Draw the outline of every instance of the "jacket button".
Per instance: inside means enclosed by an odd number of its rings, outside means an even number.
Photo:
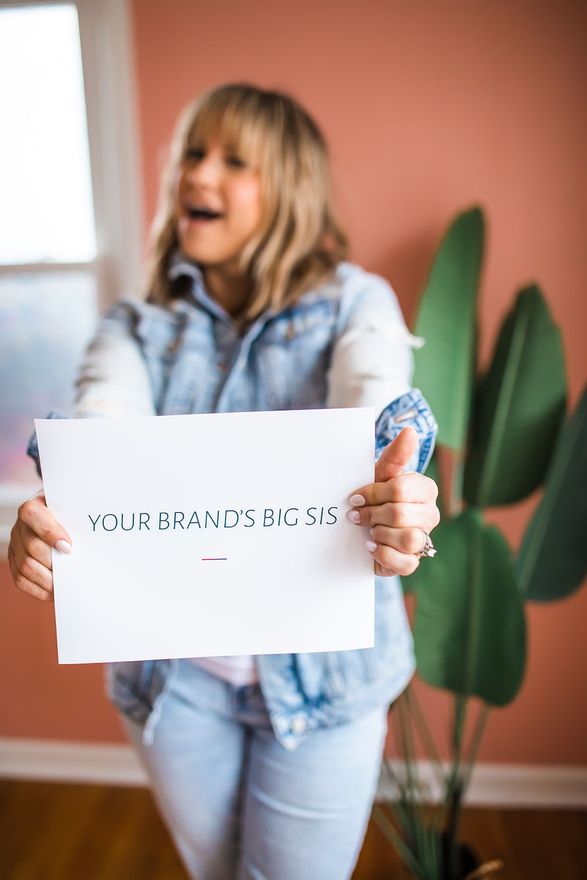
[[[289,726],[291,733],[296,734],[301,734],[306,730],[307,724],[305,717],[302,715],[297,715],[292,718]]]

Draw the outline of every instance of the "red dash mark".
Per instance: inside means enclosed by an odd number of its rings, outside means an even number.
[[[228,557],[204,557],[200,559],[202,560],[200,561],[226,561]]]

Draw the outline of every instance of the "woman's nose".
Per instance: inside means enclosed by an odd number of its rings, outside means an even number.
[[[205,156],[198,161],[194,165],[187,169],[186,175],[191,182],[206,183],[212,185],[219,182],[221,171],[221,165],[213,156]]]

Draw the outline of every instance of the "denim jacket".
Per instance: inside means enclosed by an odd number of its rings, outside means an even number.
[[[170,279],[188,278],[183,294],[167,308],[129,298],[118,301],[102,319],[86,353],[77,382],[76,417],[226,412],[354,406],[373,406],[379,415],[376,426],[376,448],[378,452],[408,423],[416,427],[421,445],[406,470],[424,470],[432,452],[436,426],[427,404],[417,391],[410,390],[413,361],[411,348],[421,344],[406,328],[394,291],[384,279],[348,262],[340,263],[329,280],[304,294],[296,304],[276,312],[268,309],[241,336],[232,317],[206,292],[201,271],[178,252],[170,261]],[[260,684],[275,735],[286,748],[294,748],[313,731],[350,720],[380,704],[393,701],[406,686],[415,669],[413,643],[398,577],[375,577],[375,647],[337,652],[259,655],[256,660]],[[144,742],[152,741],[161,709],[179,662],[173,659],[107,664],[107,691],[117,708],[142,726]],[[28,451],[36,458],[34,439]]]

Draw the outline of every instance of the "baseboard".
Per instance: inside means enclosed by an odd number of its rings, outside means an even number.
[[[88,783],[128,786],[146,786],[148,782],[146,774],[134,750],[128,745],[87,744],[57,741],[0,738],[0,777],[36,780]]]
[[[587,766],[527,765],[488,763],[478,763],[474,769],[465,800],[466,805],[479,807],[526,808],[569,808],[576,809],[587,808]],[[438,800],[441,788],[435,767],[428,761],[417,762],[417,772],[423,801],[434,802]],[[379,782],[377,800],[395,800],[398,789],[389,780],[389,774],[383,772]],[[398,777],[402,772],[402,763],[392,762]],[[449,773],[446,763],[443,767],[444,774]]]
[[[0,777],[27,780],[70,782],[130,786],[146,786],[148,782],[145,772],[132,747],[124,745],[108,745],[0,738]],[[587,808],[587,767],[501,764],[480,763],[475,768],[466,799],[468,806],[536,808]],[[423,800],[436,800],[439,788],[433,766],[428,762],[418,762],[418,769]],[[377,792],[377,800],[394,800],[395,788],[383,774]],[[401,773],[402,766],[393,762],[395,773]]]

